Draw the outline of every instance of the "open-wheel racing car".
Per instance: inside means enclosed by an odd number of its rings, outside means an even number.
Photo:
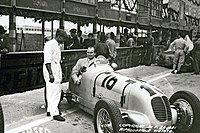
[[[69,83],[69,87],[70,93],[68,93],[66,97],[69,103],[73,102],[77,103],[79,107],[90,114],[94,115],[94,127],[96,133],[110,133],[133,132],[163,132],[186,133],[199,133],[200,129],[199,122],[200,124],[200,104],[199,100],[195,95],[190,92],[186,91],[179,91],[174,94],[168,99],[164,93],[158,88],[143,81],[138,80],[129,78],[125,76],[121,75],[114,71],[112,67],[102,62],[100,57],[98,62],[87,68],[86,72],[82,73],[81,84],[79,85],[74,85],[72,79]]]

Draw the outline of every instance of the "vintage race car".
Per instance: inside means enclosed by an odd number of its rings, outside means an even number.
[[[96,133],[111,133],[134,132],[169,132],[173,130],[176,133],[196,133],[200,131],[200,112],[199,114],[200,106],[200,101],[195,95],[190,92],[186,91],[179,91],[172,95],[169,100],[164,93],[158,88],[143,81],[141,81],[120,75],[119,73],[115,72],[111,66],[100,61],[87,68],[86,72],[82,73],[81,84],[79,85],[74,85],[72,79],[69,83],[69,87],[70,91],[66,96],[69,103],[75,102],[82,109],[90,114],[94,115],[94,127]]]

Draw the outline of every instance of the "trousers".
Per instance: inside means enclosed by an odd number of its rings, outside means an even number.
[[[61,95],[61,87],[60,83],[54,83],[46,82],[46,86],[47,100],[48,101],[47,104],[47,112],[50,112],[51,116],[54,116],[59,115],[59,111],[58,106],[60,101]]]

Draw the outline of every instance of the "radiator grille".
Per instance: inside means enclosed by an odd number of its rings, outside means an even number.
[[[171,111],[167,97],[163,96],[161,99],[161,97],[157,97],[153,98],[151,102],[154,114],[158,121],[159,120],[161,122],[163,122],[167,120],[169,120],[169,122],[172,118]]]
[[[170,104],[167,97],[165,96],[161,97],[163,98],[167,111],[167,117],[170,122],[172,119],[172,115],[171,111]]]

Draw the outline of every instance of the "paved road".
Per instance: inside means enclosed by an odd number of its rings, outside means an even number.
[[[73,105],[68,105],[66,101],[67,100],[63,100],[61,104],[61,109],[66,120],[65,122],[52,121],[52,118],[46,117],[45,110],[39,107],[44,104],[43,93],[43,88],[36,90],[18,94],[8,95],[0,97],[0,98],[4,112],[5,121],[6,127],[6,133],[18,133],[16,132],[28,133],[32,132],[34,133],[38,131],[50,133],[93,133],[94,131],[93,124],[93,120],[92,116],[84,112]],[[141,79],[147,81],[152,84],[158,87],[165,92],[165,94],[169,97],[175,92],[179,90],[188,90],[196,94],[200,99],[200,91],[198,90],[200,85],[199,81],[200,75],[193,75],[190,73],[186,73],[179,75],[174,74],[170,74],[170,70],[166,68],[160,67],[155,65],[150,67],[142,66],[120,70],[117,72],[129,77]],[[64,83],[63,88],[66,88],[66,85]]]

